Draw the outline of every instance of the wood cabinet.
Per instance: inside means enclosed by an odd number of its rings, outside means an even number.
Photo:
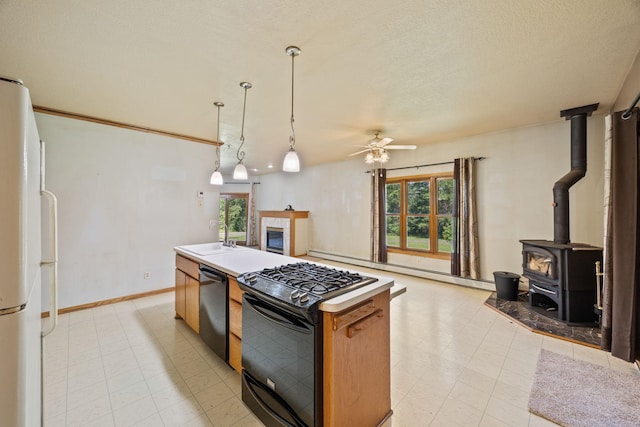
[[[324,400],[324,426],[333,426],[363,425],[371,426],[382,425],[391,415],[390,380],[390,334],[389,311],[390,292],[387,290],[363,302],[338,313],[323,312]]]
[[[229,365],[238,372],[242,372],[241,355],[242,325],[242,298],[243,292],[239,287],[236,278],[230,276],[228,277],[229,285]]]
[[[200,303],[199,288],[199,264],[187,258],[177,254],[176,257],[175,283],[175,304],[176,318],[181,318],[197,333],[199,333],[199,307]]]

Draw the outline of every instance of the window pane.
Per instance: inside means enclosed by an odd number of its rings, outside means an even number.
[[[450,215],[452,212],[454,199],[453,186],[453,179],[449,178],[438,178],[437,181],[438,201],[437,202],[437,214],[441,215],[444,214]]]
[[[429,181],[418,181],[416,182],[408,182],[407,186],[408,188],[408,195],[407,199],[408,207],[407,214],[429,214],[430,210],[430,202],[429,204],[430,192]]]
[[[447,217],[439,217],[438,220],[438,245],[437,252],[442,252],[451,253],[452,243],[452,219]]]
[[[407,228],[406,245],[407,249],[430,250],[429,227],[429,217],[407,217]]]
[[[387,215],[386,220],[386,227],[387,233],[386,237],[387,245],[388,246],[400,247],[400,220],[399,216]]]
[[[386,213],[400,214],[400,183],[394,183],[392,184],[386,184]]]
[[[228,215],[229,239],[240,241],[246,241],[247,206],[246,199],[242,198],[228,199]]]

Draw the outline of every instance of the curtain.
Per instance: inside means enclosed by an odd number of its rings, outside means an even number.
[[[611,230],[608,228],[611,223],[611,172],[612,128],[612,116],[608,114],[605,118],[604,162],[604,223],[603,275],[601,302],[602,307],[601,328],[601,348],[606,351],[611,351],[611,292],[610,284],[612,283],[611,273],[612,269],[611,260],[609,253],[611,245]]]
[[[253,182],[250,185],[248,208],[248,229],[247,246],[257,246],[257,236],[256,217],[255,202],[256,194],[256,190],[257,184]]]
[[[371,177],[372,181],[372,203],[371,258],[372,262],[387,263],[386,228],[386,214],[385,210],[386,196],[386,169],[382,168],[372,169]]]
[[[477,215],[476,210],[475,169],[475,158],[458,158],[454,162],[455,201],[452,217],[454,230],[453,235],[453,245],[451,259],[451,274],[462,277],[467,277],[473,279],[480,279],[480,271]]]
[[[639,157],[640,151],[639,129],[640,117],[636,107],[628,120],[622,120],[622,112],[614,113],[612,120],[610,212],[607,231],[605,271],[606,277],[602,326],[602,344],[604,349],[611,351],[612,355],[630,362],[640,357],[640,250],[638,236],[640,229],[639,189],[640,167]]]

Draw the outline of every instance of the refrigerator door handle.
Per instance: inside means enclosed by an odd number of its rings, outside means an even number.
[[[52,279],[50,283],[50,315],[51,321],[48,329],[42,332],[42,337],[46,337],[56,328],[58,321],[58,229],[58,219],[57,198],[53,193],[45,189],[44,171],[45,153],[44,141],[41,141],[41,195],[49,199],[49,223],[51,228],[52,236],[50,243],[50,247],[51,259],[42,260],[41,266],[49,266],[53,268]]]

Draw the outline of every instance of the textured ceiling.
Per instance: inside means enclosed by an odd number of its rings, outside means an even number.
[[[0,74],[20,78],[30,90],[35,105],[213,140],[216,136],[216,100],[226,103],[221,111],[220,140],[233,148],[222,148],[224,171],[232,170],[239,141],[243,94],[240,81],[250,81],[254,87],[248,91],[245,131],[246,165],[264,174],[270,162],[277,171],[288,148],[290,107],[291,60],[284,51],[288,45],[298,45],[303,53],[296,58],[295,122],[298,151],[304,166],[343,159],[372,137],[372,130],[381,129],[400,144],[420,144],[560,119],[559,110],[600,102],[600,112],[610,109],[640,48],[640,2],[636,0],[567,0],[509,1],[487,0],[328,0],[324,1],[264,0],[205,1],[113,0],[0,0]]]

